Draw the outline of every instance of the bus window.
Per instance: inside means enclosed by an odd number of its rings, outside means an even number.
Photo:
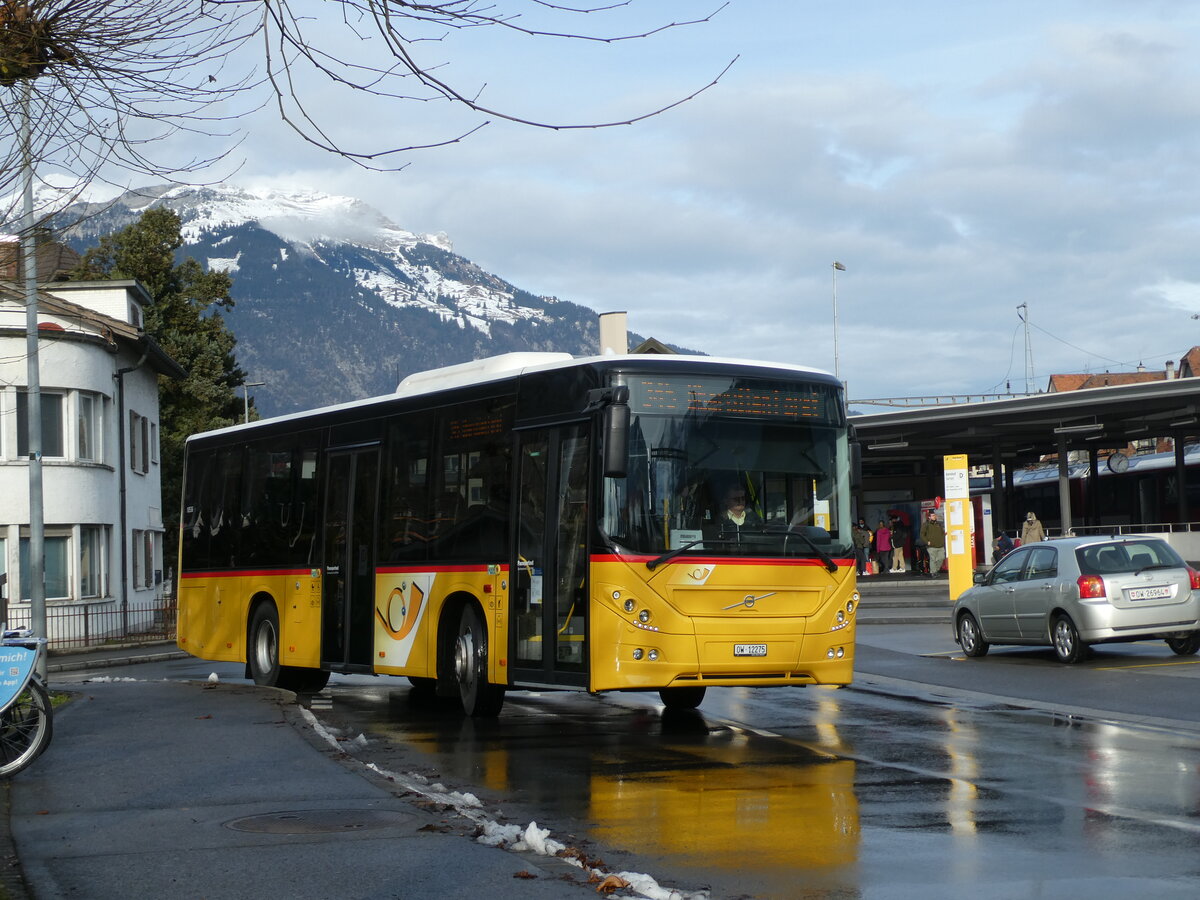
[[[188,453],[182,523],[183,554],[197,569],[210,567],[208,534],[206,527],[206,501],[213,463],[213,452],[192,452]]]
[[[315,530],[317,506],[318,450],[305,448],[299,451],[298,477],[292,502],[293,514],[290,518],[287,531],[290,561],[312,568],[316,562],[316,538]]]
[[[513,589],[513,610],[516,621],[518,662],[525,665],[540,664],[543,658],[542,623],[544,549],[545,545],[548,441],[540,434],[523,436],[520,455],[519,492],[520,513],[517,540],[517,558]]]
[[[431,536],[430,524],[428,467],[430,448],[429,434],[431,423],[427,416],[398,420],[391,425],[389,439],[391,451],[388,479],[388,505],[383,520],[384,557],[393,561],[425,559],[427,544]]]
[[[457,409],[443,417],[441,424],[440,484],[434,496],[433,527],[435,557],[500,560],[506,555],[509,507],[510,457],[508,433],[512,421],[513,403],[493,400]]]

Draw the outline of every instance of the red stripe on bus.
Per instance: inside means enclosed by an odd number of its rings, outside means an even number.
[[[313,570],[309,568],[301,569],[278,569],[244,570],[197,571],[181,573],[181,579],[240,577],[252,577],[283,576],[290,577],[298,575],[308,576]]]
[[[385,566],[377,567],[376,572],[379,574],[420,573],[430,572],[437,573],[488,573],[489,564],[459,564],[455,565],[437,564],[412,564],[403,566]],[[508,566],[500,566],[498,574],[507,573]]]
[[[783,559],[771,557],[715,557],[687,556],[670,560],[662,565],[689,564],[699,563],[706,564],[773,566],[824,566],[822,560],[809,558],[799,559]],[[622,556],[614,554],[596,554],[590,558],[593,563],[606,562],[646,563],[657,557],[649,555],[636,555]],[[848,566],[853,564],[853,558],[835,558],[834,562],[840,566]]]
[[[182,579],[251,577],[311,575],[312,568],[299,569],[227,570],[188,572],[181,574]],[[468,564],[446,565],[430,564],[424,565],[414,564],[407,566],[385,566],[376,568],[376,574],[393,574],[407,572],[461,573],[465,572],[488,573],[489,564]],[[508,566],[500,566],[499,575],[508,572]]]

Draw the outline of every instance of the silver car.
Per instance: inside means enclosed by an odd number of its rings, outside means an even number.
[[[1191,655],[1200,650],[1200,573],[1189,567],[1166,541],[1146,534],[1065,538],[1029,544],[1012,551],[986,573],[976,573],[975,586],[962,593],[953,610],[954,637],[968,657],[984,656],[992,644],[1052,645],[1059,661],[1072,664],[1083,658],[1089,644],[1161,637],[1177,655]]]

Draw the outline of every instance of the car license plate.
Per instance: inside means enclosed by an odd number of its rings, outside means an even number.
[[[1154,586],[1156,587],[1136,588],[1128,589],[1128,598],[1133,601],[1141,600],[1160,599],[1165,599],[1170,597],[1171,591],[1169,586]]]
[[[767,657],[767,644],[762,643],[756,644],[734,644],[734,657]]]

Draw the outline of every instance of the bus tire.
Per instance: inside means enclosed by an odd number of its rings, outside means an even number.
[[[321,669],[281,666],[280,681],[280,686],[298,693],[313,694],[318,693],[326,687],[330,677],[330,673]]]
[[[660,698],[665,707],[670,710],[695,710],[703,700],[706,692],[706,686],[686,686],[684,687],[672,687],[664,688],[659,691]]]
[[[279,661],[279,623],[277,611],[273,603],[263,602],[256,606],[250,620],[248,647],[248,660],[251,676],[256,685],[280,687],[281,668]]]
[[[272,602],[262,602],[255,609],[250,621],[248,649],[248,659],[251,677],[256,684],[290,690],[297,693],[318,693],[328,684],[330,673],[319,669],[281,665],[279,661],[279,643],[280,633],[277,609]]]
[[[470,717],[493,717],[498,715],[503,705],[505,690],[502,686],[490,684],[487,677],[488,665],[488,637],[483,619],[473,604],[469,603],[463,607],[454,648],[454,671],[464,712]]]

